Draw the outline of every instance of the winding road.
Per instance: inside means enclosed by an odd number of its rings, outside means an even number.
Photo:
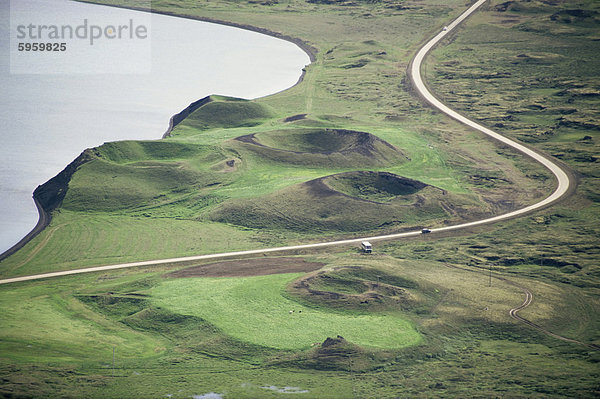
[[[558,165],[550,159],[473,121],[444,105],[430,92],[423,81],[421,74],[422,63],[428,53],[445,37],[482,5],[487,0],[479,0],[423,46],[416,55],[410,67],[409,72],[414,88],[422,98],[440,111],[464,124],[517,150],[530,157],[543,165],[554,174],[557,180],[557,187],[552,194],[539,202],[521,209],[489,218],[471,222],[431,229],[431,233],[462,229],[504,220],[528,213],[546,206],[560,199],[568,192],[571,182],[568,174]],[[290,246],[192,256],[118,264],[48,273],[4,279],[0,280],[0,284],[4,284],[94,272],[100,272],[127,268],[168,264],[262,254],[293,251],[343,245],[357,244],[363,241],[375,241],[397,239],[421,235],[421,230],[407,232],[351,239]],[[511,316],[515,317],[519,309],[511,311]]]

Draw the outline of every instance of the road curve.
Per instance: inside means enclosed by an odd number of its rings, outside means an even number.
[[[410,73],[414,87],[424,99],[437,109],[460,122],[481,132],[521,152],[542,164],[555,175],[558,183],[557,187],[551,195],[537,203],[518,210],[486,219],[439,228],[431,229],[431,233],[468,228],[474,226],[505,220],[546,206],[562,197],[568,192],[570,181],[568,174],[550,159],[471,120],[446,106],[430,93],[423,81],[421,74],[422,63],[428,52],[485,2],[487,0],[479,0],[468,9],[449,25],[423,46],[416,55],[410,68]],[[0,284],[4,284],[86,273],[106,271],[127,268],[205,260],[242,256],[255,255],[277,252],[285,252],[342,245],[356,244],[366,240],[373,241],[396,239],[420,235],[421,230],[408,232],[318,243],[222,253],[175,258],[118,264],[18,277],[0,280]]]
[[[551,195],[539,202],[511,212],[482,220],[434,229],[431,231],[449,231],[503,220],[527,213],[546,206],[558,200],[568,192],[570,184],[569,175],[558,165],[550,159],[536,152],[531,149],[471,120],[448,107],[436,98],[428,89],[423,81],[421,74],[422,63],[427,54],[445,37],[486,1],[487,0],[479,0],[422,47],[414,58],[410,69],[410,73],[414,87],[425,100],[443,113],[464,124],[483,133],[488,136],[517,150],[538,162],[548,169],[557,179],[557,187]]]
[[[533,299],[533,295],[528,289],[521,287],[520,287],[523,291],[525,294],[525,299],[523,303],[517,307],[510,310],[509,313],[510,316],[515,319],[523,322],[527,322],[527,320],[518,315],[518,312],[523,309],[527,307],[532,303]]]

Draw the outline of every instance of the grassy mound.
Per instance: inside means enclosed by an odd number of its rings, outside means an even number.
[[[287,362],[281,362],[285,365],[309,369],[326,370],[362,371],[371,370],[391,357],[386,351],[379,351],[367,350],[349,342],[343,337],[339,335],[336,337],[329,337],[321,343],[315,343],[313,349],[295,355]]]
[[[235,140],[248,149],[264,158],[283,163],[317,166],[348,167],[367,166],[381,166],[400,163],[407,159],[405,155],[395,147],[381,139],[369,133],[338,129],[311,128],[268,131],[239,137]]]
[[[216,128],[227,128],[256,126],[262,123],[267,119],[273,116],[271,111],[265,106],[251,101],[234,98],[215,96],[211,96],[209,101],[192,112],[177,127],[189,127],[201,130],[206,130]],[[177,135],[177,128],[173,131],[173,135]]]
[[[257,356],[269,355],[268,350],[224,336],[217,328],[201,318],[173,313],[161,308],[153,307],[150,301],[145,298],[131,298],[131,296],[111,292],[102,294],[78,295],[78,299],[96,312],[117,321],[130,329],[150,334],[159,335],[170,341],[177,342],[179,351],[190,353],[210,353],[213,357],[233,358],[248,360],[255,360]]]
[[[424,300],[424,295],[417,283],[411,280],[377,269],[369,267],[348,266],[332,269],[328,269],[312,273],[301,279],[294,281],[288,288],[289,293],[294,297],[304,302],[339,309],[356,309],[366,311],[387,311],[391,310],[408,311],[422,307]]]
[[[368,231],[384,227],[405,226],[430,220],[449,217],[454,210],[469,204],[463,197],[449,193],[435,187],[387,173],[367,172],[350,172],[317,179],[288,187],[268,195],[254,198],[233,200],[219,206],[211,215],[214,220],[247,227],[290,230],[304,232],[332,231],[349,232]],[[356,196],[332,188],[329,184],[342,187],[347,192],[353,191],[367,193]],[[363,198],[384,198],[387,202],[379,202]]]
[[[356,314],[352,317],[322,308],[305,306],[282,295],[285,286],[303,274],[273,274],[275,275],[240,278],[193,278],[168,280],[153,288],[150,293],[154,304],[175,314],[197,317],[207,321],[228,335],[238,340],[265,347],[281,349],[306,349],[316,342],[322,342],[328,337],[341,335],[356,345],[379,348],[403,348],[420,342],[421,336],[408,321],[396,315],[380,315]]]
[[[207,170],[206,166],[215,166],[227,158],[218,147],[175,143],[166,141],[142,142],[125,141],[106,144],[91,151],[89,159],[85,164],[81,165],[68,183],[68,189],[63,202],[63,207],[68,210],[85,211],[100,211],[129,210],[133,211],[142,207],[166,203],[187,193],[194,193],[205,187],[213,187],[223,182],[228,176]]]
[[[106,143],[92,150],[97,157],[107,161],[121,164],[137,162],[147,160],[167,160],[184,159],[190,157],[196,156],[201,148],[197,145],[180,143],[163,140],[161,141],[122,141]]]
[[[375,141],[384,142],[369,133],[345,130],[333,129],[294,129],[292,130],[281,130],[259,133],[254,136],[256,142],[263,145],[284,150],[299,152],[320,153],[325,153],[349,151],[356,150],[356,151],[367,150]]]

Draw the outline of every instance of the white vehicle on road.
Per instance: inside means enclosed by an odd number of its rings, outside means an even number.
[[[361,247],[363,252],[366,253],[371,253],[372,251],[372,247],[371,243],[367,241],[363,241],[362,243],[361,241]]]

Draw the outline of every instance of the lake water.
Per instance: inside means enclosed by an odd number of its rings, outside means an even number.
[[[0,89],[1,95],[0,120],[0,253],[14,245],[36,225],[38,216],[32,197],[33,189],[58,173],[85,149],[110,141],[129,139],[159,139],[166,130],[170,117],[194,101],[211,94],[217,94],[252,99],[275,93],[292,86],[301,77],[301,69],[310,62],[306,53],[292,43],[250,31],[185,19],[61,0],[5,0],[0,3]],[[11,34],[15,37],[15,21],[18,17],[21,22],[79,26],[86,20],[106,28],[113,21],[133,21],[144,24],[149,33],[143,42],[131,44],[106,40],[107,46],[95,42],[94,55],[83,56],[75,50],[92,47],[84,40],[69,40],[67,51],[56,53],[14,53],[18,42],[8,40]]]

